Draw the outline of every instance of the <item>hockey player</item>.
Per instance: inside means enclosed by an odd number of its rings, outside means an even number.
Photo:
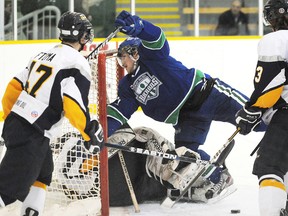
[[[61,17],[58,24],[60,32],[60,39],[62,43],[47,51],[44,51],[32,57],[26,68],[12,79],[7,87],[2,101],[2,105],[4,110],[4,123],[2,136],[5,141],[7,150],[0,165],[0,206],[4,207],[18,200],[23,202],[21,212],[21,216],[36,215],[42,215],[45,200],[46,188],[51,182],[53,167],[52,153],[49,144],[50,138],[59,135],[59,127],[65,115],[72,125],[79,130],[85,141],[85,147],[94,153],[99,151],[103,142],[103,136],[102,129],[97,120],[90,119],[88,104],[88,95],[91,77],[91,73],[88,61],[83,57],[80,53],[86,43],[92,41],[94,37],[91,24],[83,14],[72,12],[66,12]]]
[[[111,135],[120,125],[125,123],[138,108],[140,106],[146,115],[158,121],[173,124],[175,129],[175,142],[176,148],[183,146],[198,152],[202,160],[209,160],[210,156],[198,147],[205,142],[212,120],[226,122],[236,125],[235,118],[236,112],[241,109],[244,103],[248,98],[240,92],[225,83],[219,79],[215,79],[199,70],[194,68],[189,69],[180,62],[169,55],[169,45],[163,32],[160,28],[145,20],[135,15],[133,16],[126,11],[122,11],[117,17],[115,24],[121,27],[121,32],[131,36],[119,45],[118,52],[119,63],[125,68],[128,73],[119,83],[118,99],[108,106],[108,134]],[[211,176],[211,181],[216,184],[212,190],[217,194],[227,185],[231,185],[233,181],[227,169],[218,169],[215,175]],[[261,124],[254,130],[259,131],[265,130],[265,125]]]
[[[288,131],[288,99],[287,82],[288,36],[288,0],[268,0],[263,9],[265,24],[269,25],[274,31],[266,35],[259,41],[258,48],[258,59],[254,79],[254,90],[249,101],[245,105],[236,115],[237,126],[241,128],[240,134],[247,135],[262,119],[268,125],[267,130],[259,144],[257,155],[254,163],[253,172],[258,178],[259,182],[259,207],[261,216],[286,216],[285,209],[287,195],[284,183],[284,177],[288,170],[288,141],[287,137]]]

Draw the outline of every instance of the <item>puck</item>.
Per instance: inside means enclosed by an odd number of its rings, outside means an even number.
[[[231,214],[236,214],[240,213],[240,210],[238,209],[232,209],[231,212]]]

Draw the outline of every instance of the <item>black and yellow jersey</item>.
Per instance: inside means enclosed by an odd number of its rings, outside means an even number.
[[[90,87],[91,75],[90,67],[88,61],[75,49],[67,45],[60,44],[45,52],[41,52],[32,58],[26,68],[18,74],[9,82],[2,100],[2,105],[4,113],[4,120],[10,112],[25,119],[38,129],[47,137],[51,138],[59,133],[59,127],[63,119],[63,115],[67,117],[72,125],[79,130],[85,140],[91,140],[87,134],[89,129],[90,118],[88,106],[88,95]]]
[[[267,34],[259,41],[258,48],[258,60],[255,73],[254,80],[254,90],[252,94],[248,103],[248,106],[257,107],[263,109],[267,109],[271,108],[272,111],[284,106],[287,105],[288,99],[287,70],[288,48],[288,30],[280,30],[275,32]]]

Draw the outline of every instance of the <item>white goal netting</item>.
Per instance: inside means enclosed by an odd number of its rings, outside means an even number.
[[[47,202],[50,206],[54,204],[66,207],[73,205],[81,205],[81,214],[75,212],[71,212],[72,215],[100,215],[104,208],[109,208],[109,204],[101,197],[101,190],[105,190],[102,194],[109,193],[107,189],[107,182],[103,183],[101,179],[108,179],[107,172],[101,172],[103,168],[101,163],[107,163],[107,155],[92,155],[88,153],[81,143],[81,137],[76,129],[71,126],[66,118],[62,127],[62,136],[56,139],[51,142],[51,147],[53,151],[54,163],[54,167],[53,180],[51,185],[48,189]],[[89,108],[92,119],[98,119],[101,123],[105,132],[105,127],[107,127],[106,118],[106,102],[115,100],[117,95],[117,87],[120,74],[124,71],[119,72],[115,56],[115,50],[99,54],[98,59],[91,61],[92,75],[92,80],[89,95]],[[88,202],[92,205],[83,208]],[[101,187],[105,185],[106,188]],[[102,161],[104,157],[104,162]]]

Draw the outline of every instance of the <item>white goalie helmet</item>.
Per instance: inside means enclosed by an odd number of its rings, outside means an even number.
[[[98,156],[90,154],[89,153],[82,144],[80,139],[77,137],[71,137],[66,140],[64,145],[56,160],[55,165],[55,177],[61,185],[64,190],[64,193],[70,198],[77,198],[80,196],[91,196],[91,191],[95,190],[95,188],[97,183],[96,179],[99,177],[98,172]]]

